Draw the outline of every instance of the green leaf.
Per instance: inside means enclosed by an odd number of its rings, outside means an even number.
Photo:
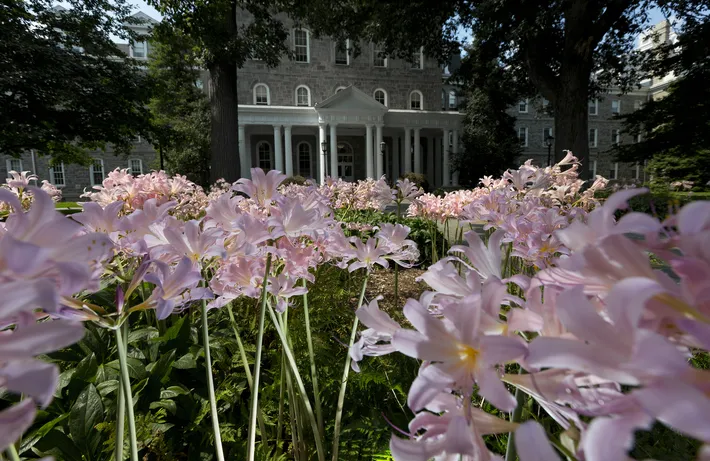
[[[60,398],[63,389],[68,386],[71,381],[73,376],[76,371],[76,368],[72,368],[67,370],[66,370],[59,375],[58,382],[54,395],[55,398]]]
[[[127,357],[127,365],[129,376],[132,379],[140,380],[147,376],[147,372],[144,365],[140,360],[133,357]],[[120,365],[118,359],[108,363],[106,366],[118,371],[120,374]]]
[[[147,327],[132,331],[128,335],[128,344],[134,344],[139,341],[144,340],[150,340],[158,336],[158,330],[154,327]]]
[[[173,363],[173,368],[180,369],[192,369],[197,367],[197,363],[194,357],[191,353],[188,353],[183,356]]]
[[[151,403],[149,408],[154,409],[163,408],[167,410],[170,414],[175,415],[177,408],[176,402],[172,400],[168,399],[165,399],[157,401]]]
[[[160,394],[160,399],[168,399],[173,398],[179,395],[186,395],[190,393],[190,391],[182,387],[178,386],[171,386],[162,390]]]
[[[86,452],[91,454],[100,440],[96,425],[103,421],[104,414],[104,410],[101,398],[96,388],[93,384],[89,384],[79,395],[70,412],[69,428],[72,438],[77,444],[86,446]]]
[[[120,384],[119,380],[111,379],[112,380],[107,380],[97,385],[97,389],[100,395],[104,398],[114,392],[119,388]]]
[[[46,423],[38,429],[23,438],[20,448],[19,452],[22,453],[32,448],[38,441],[44,437],[58,424],[67,419],[70,415],[69,413],[65,413],[57,417]]]
[[[39,451],[41,456],[48,455],[53,455],[57,460],[68,461],[82,461],[82,453],[72,439],[62,432],[55,429],[50,431],[47,435],[37,441],[34,448]]]
[[[145,368],[150,372],[151,378],[155,378],[161,382],[165,379],[175,359],[176,350],[171,350],[170,352],[162,355],[158,360],[158,361],[150,364]]]
[[[96,376],[98,368],[98,364],[95,353],[91,353],[91,354],[84,358],[77,366],[76,371],[73,376],[73,379],[78,379],[82,380],[86,382],[93,382]]]

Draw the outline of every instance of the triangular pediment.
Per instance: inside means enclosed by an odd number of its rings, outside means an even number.
[[[373,97],[352,85],[338,92],[321,102],[315,105],[316,112],[332,112],[345,111],[350,112],[383,114],[388,111],[387,107],[376,101]]]
[[[139,11],[129,17],[129,21],[127,21],[129,26],[135,26],[142,27],[153,25],[159,22],[142,11]]]

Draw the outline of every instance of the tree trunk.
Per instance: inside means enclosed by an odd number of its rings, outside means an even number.
[[[211,85],[211,95],[210,99],[211,113],[211,136],[210,143],[211,149],[210,180],[213,184],[217,179],[223,178],[230,183],[238,180],[241,176],[238,148],[238,113],[236,89],[237,70],[234,63],[221,61],[209,66]]]
[[[588,179],[590,159],[588,131],[588,75],[575,69],[570,72],[563,72],[560,76],[561,85],[558,90],[554,107],[555,117],[555,127],[554,131],[555,141],[555,161],[560,161],[565,155],[564,151],[570,150],[581,162],[579,173],[582,179]]]

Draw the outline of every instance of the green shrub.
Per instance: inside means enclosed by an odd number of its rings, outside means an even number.
[[[283,186],[285,186],[293,184],[301,185],[305,185],[307,180],[302,176],[298,175],[294,175],[296,176],[289,177],[285,179],[282,183]]]
[[[424,174],[410,172],[405,174],[400,178],[407,179],[422,189],[426,192],[430,192],[430,186],[426,177]]]

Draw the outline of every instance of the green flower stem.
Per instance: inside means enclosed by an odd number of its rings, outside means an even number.
[[[11,461],[20,461],[20,458],[16,448],[14,444],[10,444],[7,449],[6,452],[7,453],[10,460]]]
[[[516,423],[520,422],[523,409],[525,403],[526,395],[520,388],[516,388],[515,396],[517,403],[517,405],[511,417],[511,422]],[[508,437],[505,460],[506,461],[515,461],[517,458],[517,453],[514,441],[514,432],[509,432]]]
[[[258,332],[256,348],[254,375],[254,384],[253,388],[250,412],[250,420],[248,432],[248,441],[247,445],[248,451],[248,461],[254,461],[255,457],[256,429],[256,417],[258,410],[258,399],[260,378],[261,366],[261,359],[263,342],[265,313],[267,304],[267,293],[268,277],[271,265],[271,254],[268,253],[265,268],[265,272],[262,285],[261,302],[258,324]]]
[[[125,395],[121,385],[118,389],[117,408],[116,431],[116,438],[115,457],[116,461],[123,461],[123,457],[125,420]],[[128,330],[128,322],[126,320],[121,327],[123,329],[123,333],[127,338]],[[121,347],[118,344],[117,347]]]
[[[351,359],[349,352],[355,341],[359,319],[355,315],[348,348],[346,352],[346,358],[337,405],[334,430],[332,457],[333,461],[338,461],[339,441],[342,417],[347,381],[350,369]],[[364,279],[357,307],[358,309],[362,306],[369,277],[369,273],[367,273]]]
[[[306,292],[303,296],[303,303],[306,331],[306,335],[310,364],[310,369],[314,395],[316,417],[320,434],[324,434],[324,426],[317,375],[311,329],[309,314],[308,294]],[[306,288],[307,283],[306,279],[303,279],[303,287]]]
[[[205,356],[206,379],[207,381],[210,406],[211,420],[214,434],[216,455],[218,461],[224,461],[224,457],[219,424],[214,385],[212,371],[212,367],[210,351],[208,322],[207,311],[207,302],[203,298],[202,303],[202,324],[203,344]]]
[[[138,461],[137,435],[136,431],[132,392],[130,383],[130,379],[127,362],[127,345],[124,341],[122,332],[120,327],[114,330],[116,337],[117,346],[121,375],[121,383],[123,388],[123,392],[125,396],[125,406],[127,410],[129,431],[129,437],[131,457],[131,461]]]
[[[311,405],[306,393],[304,384],[297,367],[296,361],[288,344],[288,340],[284,332],[280,326],[273,308],[269,304],[268,310],[284,349],[293,377],[295,380],[309,419],[310,421],[316,444],[319,461],[325,461],[325,453],[323,447],[322,440],[318,430],[317,422]]]
[[[280,384],[279,395],[279,402],[277,422],[277,427],[276,442],[277,450],[279,450],[280,446],[282,431],[284,411],[284,403],[285,377],[285,355],[282,351],[281,364]]]
[[[293,385],[292,372],[288,369],[286,371],[287,387],[289,399],[289,408],[291,419],[292,441],[294,445],[294,451],[300,459],[307,459],[303,420],[302,409],[298,403],[297,395]],[[289,312],[287,308],[283,314],[277,314],[279,325],[285,336],[287,341],[288,348],[293,351],[293,347],[289,332],[288,321],[288,316]],[[285,349],[282,349],[282,358],[286,358]],[[271,303],[267,301],[268,309],[272,308]]]
[[[243,345],[233,313],[232,304],[230,303],[227,307],[231,324],[239,350],[241,359],[246,376],[250,392],[253,392],[253,377],[249,366],[245,349]],[[257,420],[262,437],[266,437],[266,430],[262,412],[260,407],[257,414]]]

